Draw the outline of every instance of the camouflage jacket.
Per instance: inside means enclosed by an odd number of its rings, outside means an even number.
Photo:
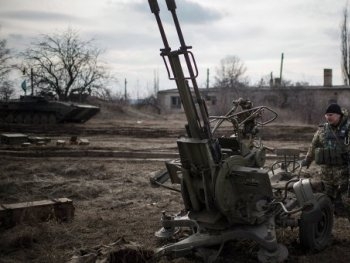
[[[340,121],[339,125],[335,127],[327,123],[319,126],[319,128],[314,135],[306,156],[307,161],[310,163],[314,160],[315,156],[315,148],[327,148],[338,147],[342,148],[344,152],[349,152],[350,148],[349,144],[350,134],[350,121],[348,121],[348,115],[346,111]]]

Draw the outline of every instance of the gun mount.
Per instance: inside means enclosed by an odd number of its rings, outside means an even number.
[[[157,0],[149,0],[149,6],[156,19],[164,46],[160,54],[164,61],[169,78],[176,82],[187,120],[187,136],[178,139],[177,143],[180,159],[167,162],[166,167],[172,183],[181,185],[181,194],[185,210],[177,215],[168,215],[164,212],[161,219],[162,227],[155,235],[161,238],[168,238],[176,234],[180,228],[189,228],[191,235],[175,243],[169,244],[158,249],[156,255],[182,256],[189,253],[199,254],[208,262],[214,262],[227,240],[248,239],[256,241],[260,246],[258,257],[259,262],[283,262],[288,256],[288,249],[277,241],[276,227],[300,227],[300,241],[303,246],[312,250],[322,250],[329,242],[333,221],[333,212],[331,203],[328,197],[322,194],[314,194],[310,180],[301,178],[295,174],[295,169],[289,170],[292,161],[278,162],[269,169],[263,169],[266,148],[261,142],[258,128],[274,120],[278,114],[266,107],[254,107],[250,101],[241,99],[233,101],[233,108],[224,116],[209,117],[205,103],[200,94],[196,81],[198,72],[194,56],[185,43],[176,13],[176,5],[174,0],[166,0],[167,8],[171,12],[180,42],[180,48],[174,51],[169,46],[159,13],[160,11]],[[233,133],[229,136],[215,138],[215,134],[224,122],[233,124]],[[202,253],[205,248],[219,246],[219,250],[212,254]],[[262,117],[267,110],[273,116],[264,122]],[[185,76],[181,61],[185,62],[188,76]],[[293,167],[299,167],[294,159]],[[159,179],[164,183],[164,177]],[[241,111],[237,112],[239,106]]]

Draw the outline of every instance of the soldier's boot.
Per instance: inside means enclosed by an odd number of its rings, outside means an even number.
[[[341,192],[337,192],[335,196],[335,198],[333,198],[334,211],[334,215],[337,217],[347,217],[347,214],[344,202],[343,201],[342,197],[340,193]]]
[[[334,203],[334,215],[337,217],[348,217],[349,215],[349,214],[344,204],[341,200],[335,200]]]

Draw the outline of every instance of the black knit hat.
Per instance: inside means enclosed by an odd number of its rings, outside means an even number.
[[[329,105],[328,108],[327,108],[325,113],[327,114],[328,113],[334,113],[342,115],[341,107],[336,103],[333,103]]]

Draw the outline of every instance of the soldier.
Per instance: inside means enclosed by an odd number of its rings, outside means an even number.
[[[348,120],[348,114],[346,110],[342,110],[338,104],[332,103],[327,107],[325,114],[326,123],[320,126],[314,136],[305,158],[302,162],[302,166],[309,167],[313,160],[321,167],[321,176],[324,186],[324,190],[334,203],[335,215],[340,216],[347,216],[350,222],[349,173],[349,139],[349,131],[350,123]]]

